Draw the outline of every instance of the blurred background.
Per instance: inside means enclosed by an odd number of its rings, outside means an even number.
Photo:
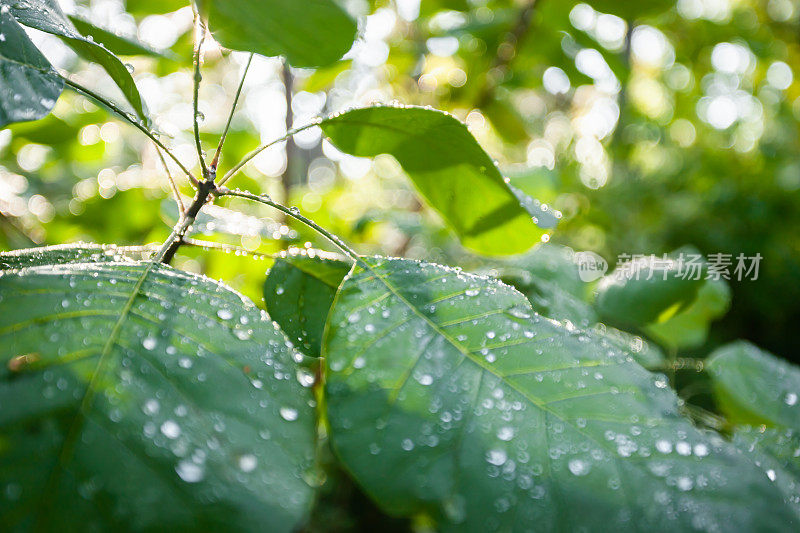
[[[343,61],[317,71],[287,68],[279,58],[254,57],[222,159],[223,172],[250,150],[320,116],[377,102],[427,105],[450,112],[462,120],[517,187],[564,213],[551,242],[598,253],[613,267],[620,254],[662,254],[688,246],[704,254],[762,255],[758,280],[728,281],[729,294],[707,337],[675,347],[679,356],[703,356],[720,343],[742,337],[783,357],[800,362],[794,327],[800,320],[800,75],[800,0],[597,0],[587,3],[558,0],[348,0],[341,3],[359,19],[359,38]],[[162,163],[148,138],[83,97],[66,91],[49,117],[0,130],[0,250],[79,241],[136,245],[165,240],[177,216]],[[259,154],[230,184],[299,207],[307,216],[351,242],[359,252],[412,257],[479,270],[491,268],[494,260],[470,255],[417,195],[393,158],[361,159],[341,154],[312,128]],[[125,57],[163,140],[188,167],[198,169],[192,137],[191,7],[179,0],[68,0],[60,2],[64,10],[143,44],[114,50]],[[269,254],[291,246],[328,247],[327,243],[262,206],[230,201],[208,211],[196,226],[197,238],[235,246],[227,251],[183,247],[174,265],[223,280],[259,302]],[[248,55],[225,51],[207,39],[200,102],[202,137],[209,151],[216,146]],[[122,95],[99,66],[83,62],[56,38],[28,29],[51,63],[78,81],[122,103]],[[174,166],[168,167],[188,198],[192,191]]]

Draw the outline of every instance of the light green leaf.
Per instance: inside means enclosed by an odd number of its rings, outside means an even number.
[[[264,313],[234,291],[212,280],[161,265],[129,261],[43,264],[49,258],[70,255],[62,249],[54,252],[34,250],[30,259],[0,255],[4,263],[40,265],[0,272],[0,486],[5,487],[0,503],[0,529],[84,530],[291,531],[308,511],[313,493],[303,477],[313,465],[316,429],[311,391],[298,383],[298,354],[287,347],[288,341]],[[72,252],[73,261],[96,254],[97,246]]]
[[[610,13],[626,19],[629,24],[642,17],[654,15],[661,13],[675,6],[677,0],[649,0],[645,2],[636,2],[628,0],[589,0],[588,3],[595,9],[604,13]]]
[[[63,80],[33,44],[11,14],[7,6],[3,5],[0,9],[0,52],[0,128],[15,122],[36,120],[46,116],[53,108],[63,89]]]
[[[522,253],[540,241],[543,235],[557,224],[558,214],[509,186],[491,159],[472,136],[464,124],[451,115],[427,108],[379,106],[352,110],[327,118],[319,125],[338,149],[355,156],[372,157],[386,153],[391,155],[399,162],[420,193],[458,235],[465,246],[479,252],[494,255]],[[535,218],[542,229],[532,222],[531,215]]]
[[[318,357],[321,352],[321,341],[326,321],[337,290],[342,280],[351,268],[351,264],[343,260],[340,256],[316,250],[302,250],[294,248],[276,258],[274,264],[268,273],[264,286],[264,299],[268,313],[302,352],[309,356]]]
[[[11,11],[15,18],[22,24],[57,36],[83,58],[101,65],[121,90],[123,94],[141,120],[148,122],[148,118],[145,105],[130,73],[126,67],[110,50],[99,44],[82,36],[62,11],[56,0],[25,0],[11,4]]]
[[[323,348],[327,369],[328,412],[333,444],[343,462],[362,486],[385,510],[397,514],[429,513],[437,519],[441,530],[478,531],[683,531],[693,529],[724,530],[734,524],[743,530],[792,531],[792,513],[765,474],[717,435],[700,431],[679,414],[678,400],[663,378],[651,374],[594,334],[570,329],[535,315],[523,295],[498,282],[440,266],[399,259],[363,258],[343,283],[330,316]]]
[[[708,279],[702,284],[694,301],[685,308],[663,322],[648,324],[644,330],[655,339],[664,344],[678,348],[692,348],[700,346],[706,341],[711,322],[725,314],[730,306],[731,298],[731,290],[723,279],[715,280]]]
[[[712,380],[715,398],[720,408],[732,423],[757,425],[782,426],[800,430],[800,369],[745,341],[738,341],[721,347],[712,353],[706,365]]]
[[[336,62],[350,49],[356,34],[356,23],[334,0],[201,0],[201,8],[208,19],[209,26],[216,40],[222,45],[230,49],[253,52],[266,56],[285,55],[291,65],[297,67],[320,67]]]
[[[0,253],[0,270],[10,270],[36,266],[72,263],[85,263],[130,261],[134,254],[129,254],[126,248],[113,245],[104,245],[76,243],[78,244],[66,244],[46,247],[25,249],[8,252]]]
[[[91,38],[96,42],[101,44],[115,54],[122,55],[142,55],[152,57],[159,57],[166,58],[170,55],[155,50],[140,42],[134,37],[123,36],[111,31],[97,26],[86,20],[76,16],[67,16],[78,31],[83,35]]]
[[[664,321],[694,300],[704,280],[685,275],[677,261],[672,261],[662,264],[655,264],[646,258],[642,260],[625,263],[610,274],[601,279],[597,286],[595,306],[602,317],[616,322],[634,325],[643,325],[655,322]]]

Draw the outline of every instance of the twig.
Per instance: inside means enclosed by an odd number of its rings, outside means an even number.
[[[167,163],[162,154],[160,148],[157,146],[155,146],[156,152],[163,166],[167,176],[170,187],[179,210],[180,215],[182,218],[185,214],[185,207],[176,184],[174,180],[168,167]]]
[[[232,190],[223,187],[212,191],[213,195],[218,197],[225,196],[238,197],[250,200],[270,206],[299,221],[316,231],[336,246],[349,257],[357,262],[360,256],[340,238],[324,229],[313,221],[302,215],[297,208],[289,208],[273,201],[269,196],[263,195],[257,195],[246,191]]]
[[[198,187],[198,181],[173,153],[146,127],[138,121],[134,119],[127,113],[111,101],[89,89],[63,76],[64,83],[76,91],[81,93],[96,100],[138,129],[148,137],[170,157],[186,175],[194,186]]]
[[[193,128],[196,148],[204,179],[207,180],[209,176],[209,172],[205,162],[203,151],[199,134],[199,88],[202,77],[200,70],[201,55],[206,33],[205,27],[200,19],[199,14],[195,12],[194,31],[195,44],[193,58],[194,69],[193,86]],[[197,36],[199,30],[199,41]]]
[[[219,158],[229,130],[237,105],[247,74],[253,58],[254,53],[251,53],[245,67],[238,87],[235,96],[226,124],[210,166],[211,171],[215,173],[219,162]]]
[[[161,250],[154,259],[165,264],[169,264],[177,251],[184,241],[184,237],[187,231],[194,222],[196,217],[200,210],[207,202],[209,198],[216,189],[213,179],[207,179],[200,182],[197,192],[192,203],[186,211],[184,215],[175,226],[172,233],[165,243]]]
[[[221,186],[231,178],[237,172],[251,160],[264,150],[269,147],[285,140],[295,134],[310,128],[317,126],[323,121],[318,120],[308,124],[288,131],[286,134],[279,138],[262,145],[245,155],[243,159],[227,172],[217,184]]]

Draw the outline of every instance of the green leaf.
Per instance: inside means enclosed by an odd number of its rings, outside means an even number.
[[[628,262],[619,267],[615,271],[601,279],[597,286],[595,306],[601,316],[612,321],[634,325],[642,325],[664,321],[694,300],[704,281],[685,274],[677,260],[662,264],[656,264],[646,258],[642,260]]]
[[[641,337],[603,324],[597,324],[594,329],[597,335],[601,336],[616,348],[624,352],[645,368],[654,369],[663,367],[666,363],[667,359],[663,351],[654,344],[647,341]]]
[[[297,67],[320,67],[336,62],[351,48],[357,30],[355,21],[334,0],[305,0],[301,2],[294,0],[201,0],[201,9],[208,19],[209,26],[216,40],[225,47],[232,49],[253,52],[266,56],[285,55],[291,65]]]
[[[264,299],[268,313],[302,352],[310,356],[318,357],[321,352],[321,342],[326,321],[337,290],[342,280],[351,268],[350,263],[344,262],[340,256],[316,250],[302,250],[294,248],[275,259],[275,263],[268,273],[264,286]]]
[[[11,14],[7,6],[3,5],[0,9],[0,52],[0,128],[15,122],[36,120],[46,116],[53,108],[63,89],[63,80],[34,45]]]
[[[571,531],[727,529],[733,523],[743,530],[791,530],[792,514],[773,485],[759,469],[716,434],[700,431],[679,414],[678,400],[663,378],[649,373],[594,334],[570,329],[536,315],[522,295],[499,282],[444,267],[400,259],[362,258],[343,283],[330,316],[323,349],[327,366],[326,392],[333,445],[350,472],[381,506],[393,514],[431,513],[443,530],[486,531],[560,530]]]
[[[88,262],[93,263],[100,262],[131,261],[131,255],[125,255],[126,248],[113,245],[79,244],[66,244],[47,247],[25,249],[8,252],[0,253],[0,270],[11,270],[45,265]]]
[[[324,120],[320,126],[338,149],[355,156],[372,157],[386,153],[391,155],[399,162],[420,193],[458,235],[465,246],[479,252],[493,255],[522,253],[540,241],[545,232],[557,224],[557,213],[530,199],[523,208],[517,193],[510,188],[491,159],[472,136],[465,125],[451,115],[427,108],[380,106],[347,111]],[[535,217],[542,229],[532,222],[531,215]]]
[[[123,261],[42,264],[65,253],[37,250],[27,261],[12,253],[12,262],[39,265],[0,273],[0,484],[5,490],[0,502],[0,527],[4,530],[159,530],[291,531],[307,513],[313,493],[304,478],[314,462],[315,420],[311,391],[298,383],[309,381],[295,362],[303,357],[287,347],[287,339],[262,311],[234,291],[210,279],[151,263]],[[97,246],[73,251],[73,260],[94,254]]]
[[[784,494],[784,500],[794,508],[796,514],[800,517],[800,434],[797,430],[784,428],[757,428],[747,426],[735,428],[732,439],[734,445],[748,455],[767,475]]]
[[[681,348],[694,348],[702,345],[707,339],[711,322],[723,316],[728,310],[731,300],[731,290],[723,279],[716,280],[708,279],[702,284],[694,301],[685,308],[663,322],[648,324],[644,330],[652,337],[665,345]]]
[[[82,36],[62,11],[56,0],[25,0],[11,4],[11,11],[15,18],[22,24],[57,36],[75,51],[79,55],[89,61],[97,63],[102,66],[121,90],[123,94],[141,120],[148,122],[148,118],[145,105],[130,73],[126,67],[110,50],[99,44]]]
[[[112,31],[99,27],[86,20],[79,17],[70,15],[68,17],[74,26],[82,35],[90,37],[96,42],[101,44],[115,54],[122,55],[142,55],[152,57],[168,58],[170,55],[155,50],[140,42],[134,37],[129,37],[117,34]]]
[[[800,369],[745,341],[738,341],[722,347],[713,352],[706,365],[712,380],[715,398],[720,408],[733,423],[776,426],[783,426],[800,430]]]
[[[598,321],[593,308],[584,299],[586,292],[586,284],[580,279],[577,266],[573,260],[573,251],[569,248],[552,244],[540,244],[529,253],[508,262],[509,266],[500,268],[500,279],[512,285],[526,296],[537,313],[559,321],[567,320],[580,327],[585,327]]]

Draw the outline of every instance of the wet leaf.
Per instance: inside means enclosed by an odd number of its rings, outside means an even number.
[[[700,431],[679,414],[678,400],[662,376],[653,375],[595,335],[570,329],[536,315],[522,295],[501,283],[440,266],[399,259],[363,258],[343,283],[330,318],[323,349],[327,366],[328,411],[334,446],[343,462],[369,494],[387,510],[395,514],[432,513],[443,530],[525,530],[532,524],[543,530],[637,530],[682,531],[691,529],[724,530],[732,523],[744,530],[791,530],[793,515],[767,476],[718,435]]]
[[[126,36],[118,34],[110,30],[97,26],[86,20],[77,16],[68,16],[69,19],[80,33],[85,36],[90,37],[96,42],[101,44],[115,54],[122,55],[139,55],[166,58],[170,55],[153,49],[137,40],[135,37]]]
[[[307,0],[300,2],[293,0],[201,0],[201,9],[208,19],[209,26],[216,40],[225,47],[236,50],[253,52],[266,56],[285,56],[293,67],[320,67],[336,62],[350,49],[356,34],[356,22],[334,0]]]
[[[301,385],[297,361],[303,357],[287,347],[287,339],[262,311],[234,291],[212,280],[161,265],[130,261],[45,264],[64,252],[36,251],[30,260],[13,259],[25,268],[0,271],[0,485],[5,489],[0,504],[1,529],[88,530],[155,530],[167,527],[181,530],[290,531],[306,515],[313,493],[303,477],[314,462],[315,423],[310,390]]]
[[[149,121],[145,105],[137,88],[131,74],[121,60],[114,55],[110,50],[80,34],[72,23],[62,11],[56,0],[22,0],[11,4],[11,11],[15,18],[23,25],[52,34],[58,37],[84,59],[97,63],[102,66],[117,85],[140,119],[145,122]]]
[[[310,356],[317,357],[321,354],[321,341],[328,314],[341,281],[351,268],[351,264],[345,261],[339,256],[316,250],[307,250],[291,249],[277,259],[268,273],[264,286],[264,300],[269,314],[302,352]]]
[[[46,116],[53,108],[63,89],[63,81],[47,60],[37,49],[11,14],[8,7],[3,5],[0,10],[0,128],[15,122],[36,120]]]
[[[372,157],[386,153],[392,155],[400,164],[420,193],[456,233],[466,247],[491,255],[522,253],[541,241],[543,235],[558,224],[558,213],[508,185],[492,160],[480,146],[462,122],[450,115],[429,108],[379,106],[351,110],[326,119],[320,124],[323,130],[337,148],[349,154],[362,157]],[[540,226],[531,221],[534,216]]]
[[[712,353],[706,365],[712,380],[715,398],[720,408],[732,422],[740,424],[762,424],[800,429],[800,369],[793,365],[745,341],[739,341],[723,346]]]

